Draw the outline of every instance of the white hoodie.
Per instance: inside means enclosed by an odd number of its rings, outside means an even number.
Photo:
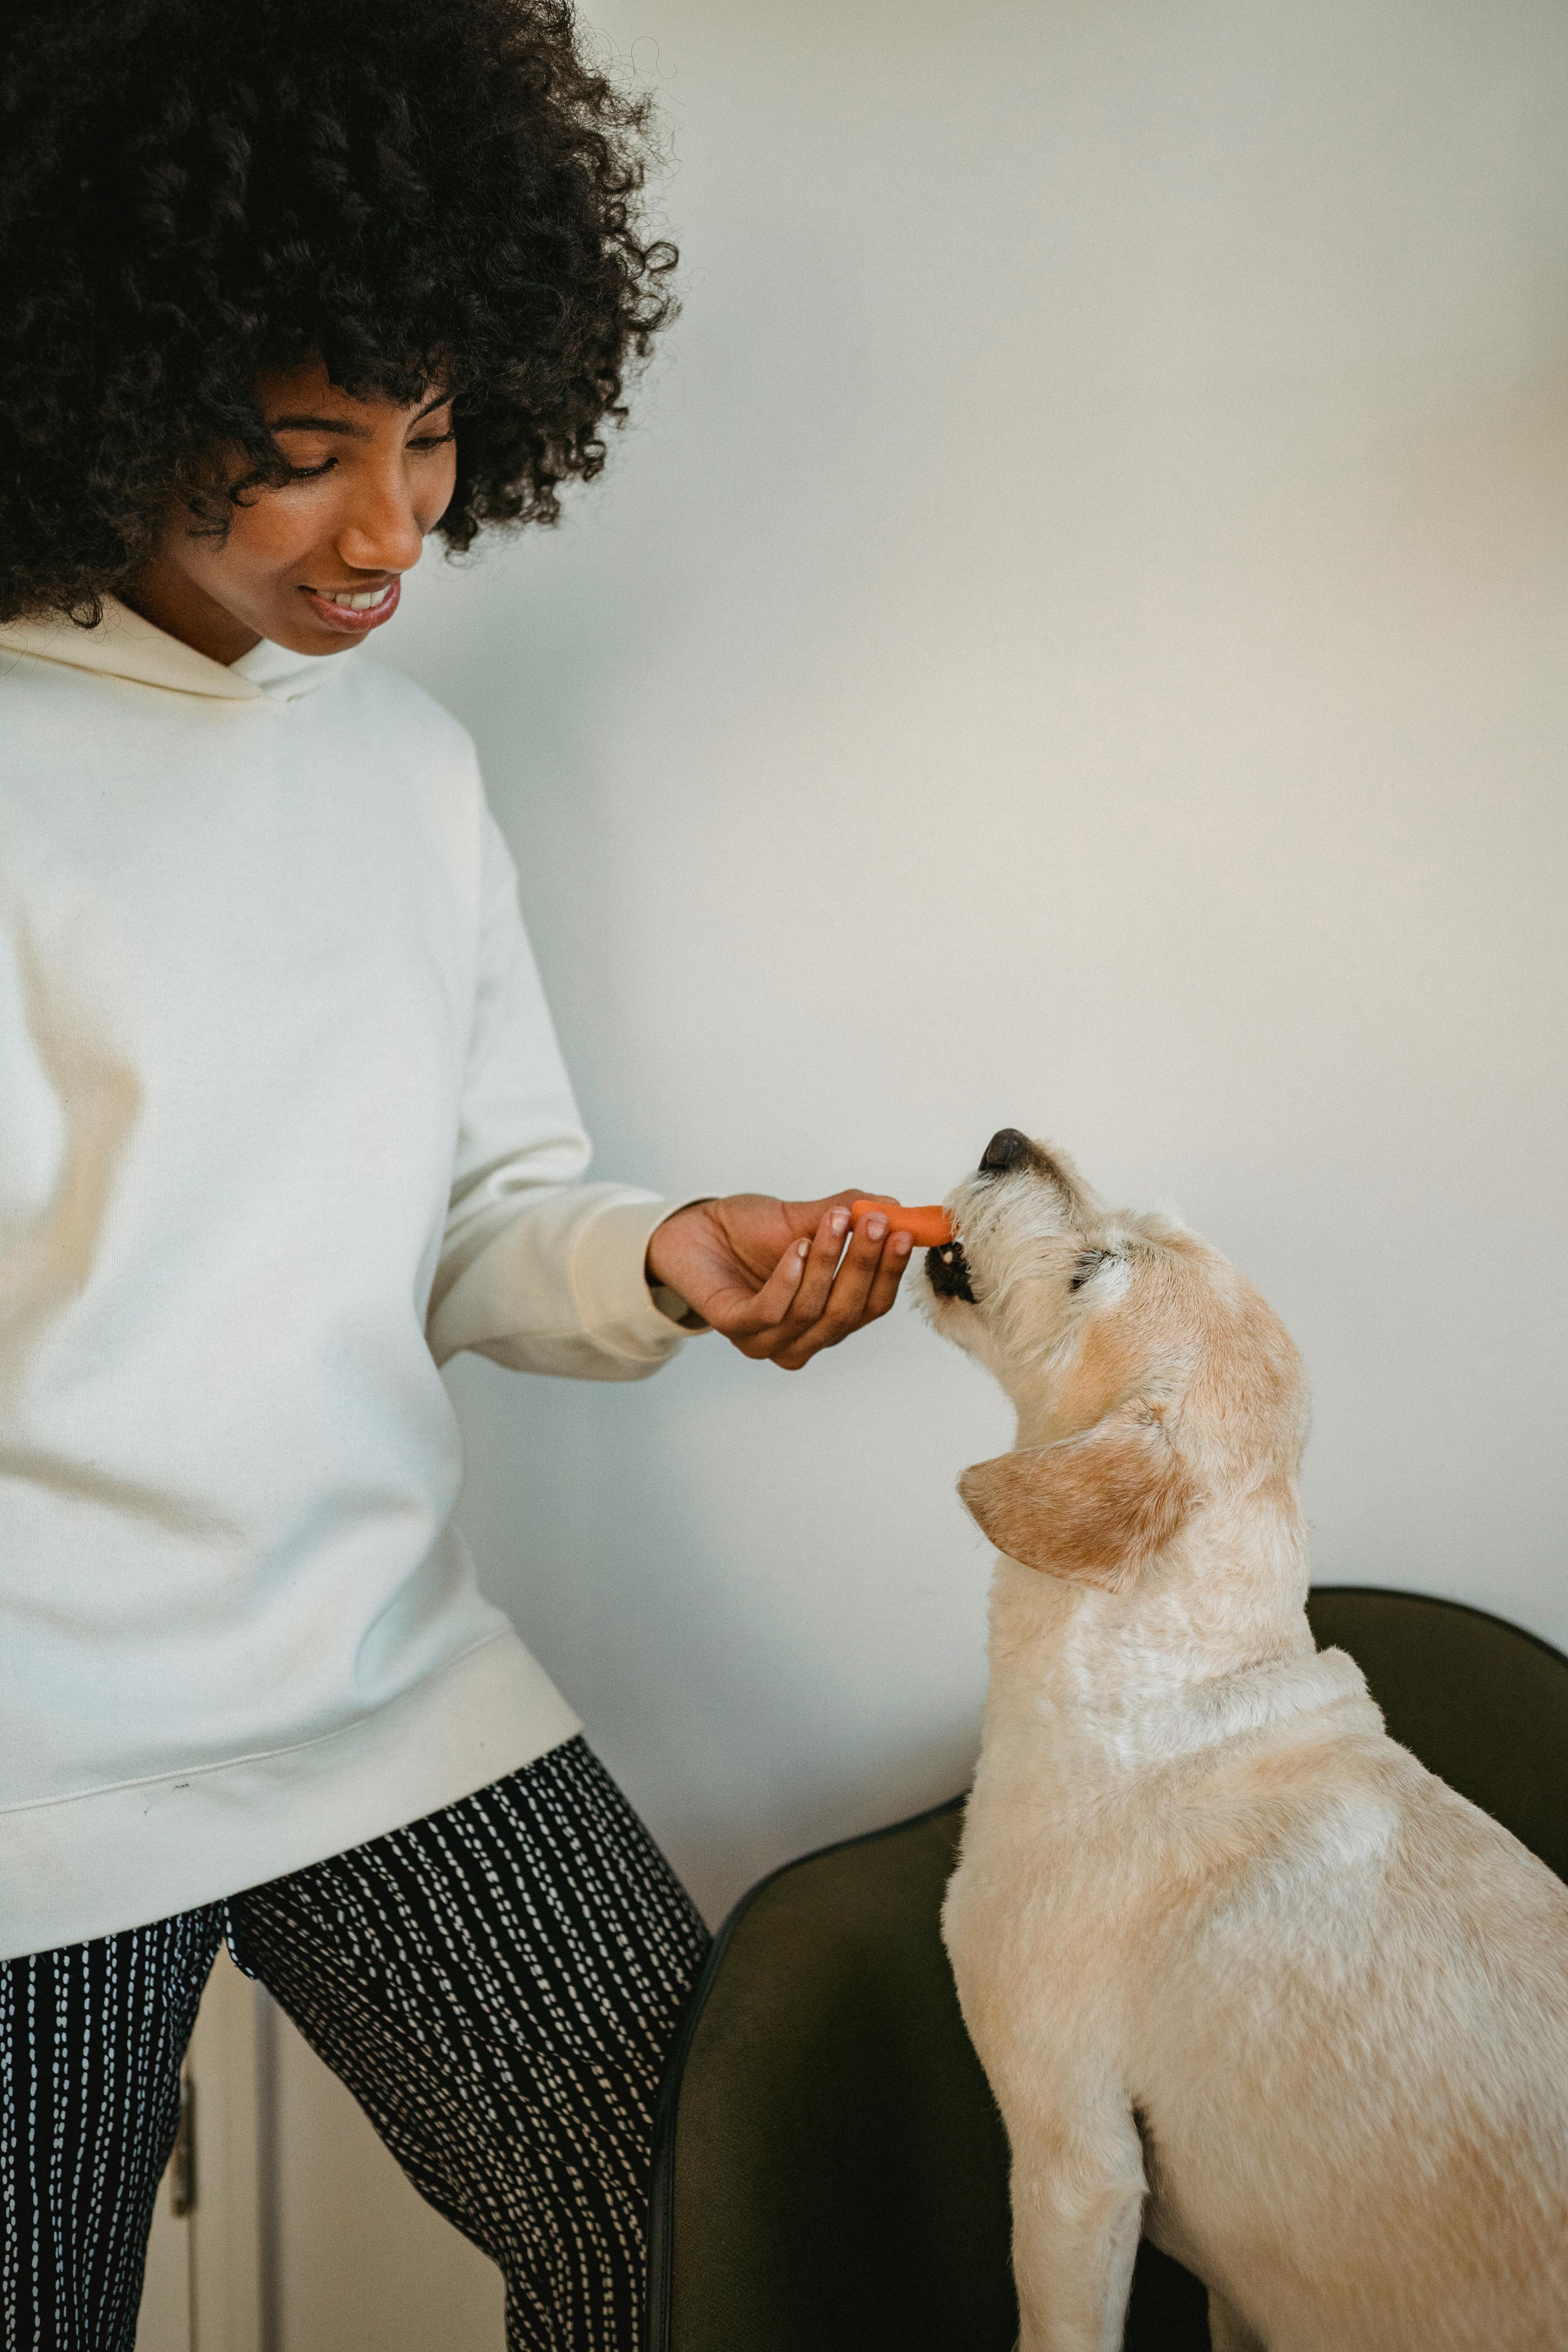
[[[225,668],[115,605],[92,633],[58,623],[0,629],[0,1958],[89,1938],[215,1900],[434,1811],[570,1738],[577,1721],[476,1582],[450,1517],[460,1477],[459,1439],[437,1365],[463,1347],[529,1370],[618,1380],[647,1375],[681,1343],[643,1277],[647,1236],[673,1204],[637,1190],[579,1181],[590,1158],[468,736],[437,704],[371,658],[294,656],[268,643]]]

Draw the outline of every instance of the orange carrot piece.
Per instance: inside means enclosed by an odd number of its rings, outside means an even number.
[[[945,1209],[939,1205],[907,1207],[890,1200],[868,1198],[855,1201],[852,1206],[852,1215],[857,1223],[864,1214],[879,1210],[889,1217],[890,1231],[909,1233],[917,1244],[927,1247],[942,1245],[952,1241],[953,1234],[951,1220]]]

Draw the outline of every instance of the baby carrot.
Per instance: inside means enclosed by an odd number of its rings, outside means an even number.
[[[952,1227],[948,1213],[940,1205],[907,1207],[885,1199],[858,1199],[852,1205],[852,1216],[857,1221],[872,1211],[879,1211],[889,1216],[890,1231],[909,1233],[916,1244],[927,1247],[942,1245],[952,1239]]]

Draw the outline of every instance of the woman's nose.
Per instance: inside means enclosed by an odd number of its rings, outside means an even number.
[[[336,550],[349,569],[371,572],[405,572],[417,563],[422,551],[423,532],[405,483],[388,484],[376,497],[361,499],[339,532]]]

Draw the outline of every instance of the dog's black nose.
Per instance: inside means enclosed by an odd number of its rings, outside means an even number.
[[[1029,1153],[1029,1139],[1016,1128],[1005,1127],[994,1133],[983,1153],[979,1165],[982,1171],[994,1172],[1005,1171],[1014,1166]]]

